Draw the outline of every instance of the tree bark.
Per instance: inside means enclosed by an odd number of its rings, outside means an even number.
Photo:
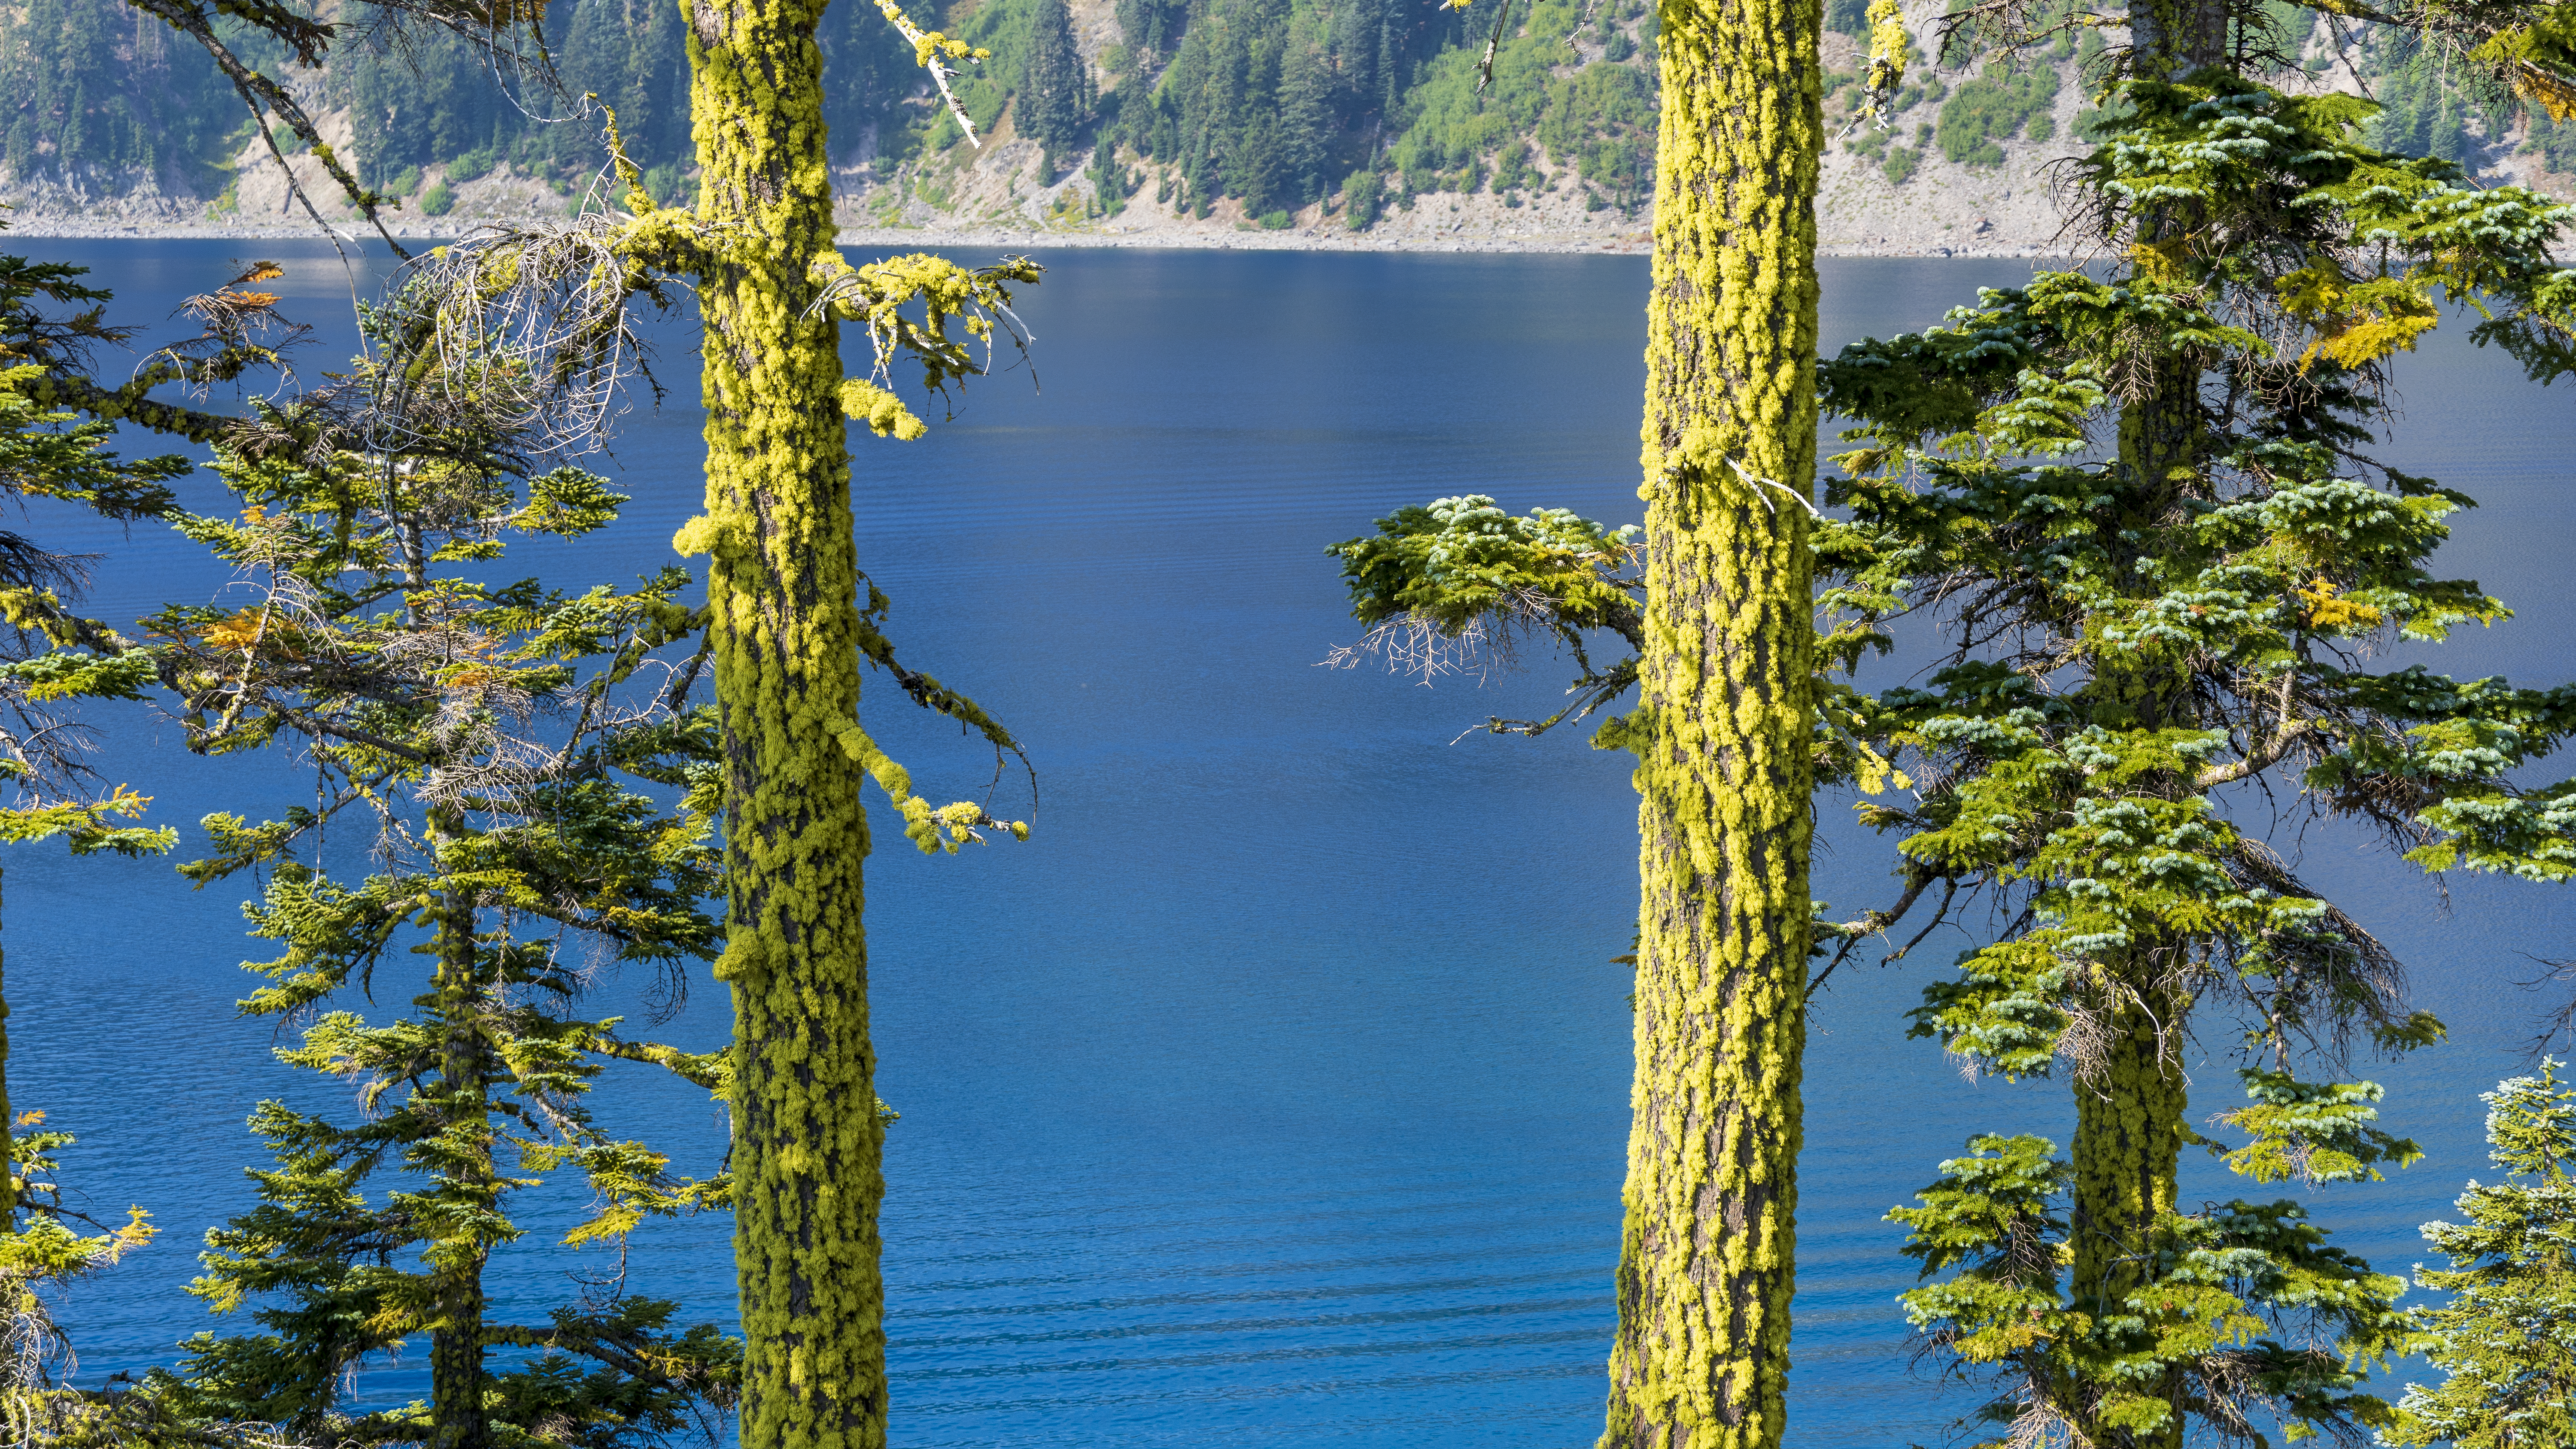
[[[18,1204],[18,1166],[14,1154],[14,1109],[9,1098],[7,1083],[8,1040],[6,1026],[8,1014],[4,987],[0,987],[0,1231],[15,1233],[17,1228],[16,1211]]]
[[[2226,59],[2230,9],[2229,0],[2135,0],[2127,12],[2132,35],[2134,73],[2143,80],[2179,81],[2203,66],[2222,64]]]
[[[2154,1270],[2149,1250],[2159,1222],[2177,1208],[2179,1160],[2189,1103],[2180,1050],[2191,998],[2157,963],[2180,948],[2173,942],[2139,941],[2104,963],[2102,1060],[2074,1082],[2079,1114],[2073,1149],[2071,1294],[2097,1306],[2096,1321],[2123,1313],[2119,1305],[2147,1284]],[[2145,387],[2123,404],[2116,437],[2128,495],[2117,522],[2142,556],[2175,523],[2183,499],[2199,490],[2207,430],[2201,412],[2199,359],[2186,356],[2155,361]],[[2217,0],[2141,0],[2130,8],[2133,73],[2141,80],[2172,82],[2227,59],[2228,8]],[[2101,724],[2121,729],[2151,730],[2196,724],[2181,672],[2150,659],[2111,656],[2100,661]],[[2186,1417],[2179,1402],[2160,1428],[2142,1432],[2099,1423],[2082,1393],[2061,1407],[2092,1442],[2114,1449],[2181,1449]],[[2142,249],[2178,238],[2189,220],[2160,209],[2139,215],[2132,238]],[[2155,592],[2156,580],[2141,576],[2135,586]]]
[[[435,946],[437,964],[432,987],[441,1042],[439,1115],[450,1132],[461,1128],[475,1140],[468,1162],[448,1169],[450,1193],[474,1193],[486,1209],[496,1205],[500,1190],[493,1165],[489,1091],[481,1023],[488,986],[480,973],[475,933],[477,909],[470,893],[450,891],[441,898]],[[438,1309],[431,1331],[431,1449],[488,1449],[492,1442],[485,1406],[483,1272],[490,1246],[479,1235],[461,1237],[442,1232],[432,1243],[429,1255],[437,1286]],[[434,809],[430,818],[433,850],[458,824],[445,811]]]
[[[2078,1079],[2071,1237],[2074,1257],[2070,1285],[2076,1302],[2097,1305],[2096,1318],[2124,1314],[2121,1304],[2154,1277],[2153,1234],[2157,1223],[2176,1208],[2178,1164],[2188,1103],[2180,1056],[2180,1019],[2189,1009],[2189,1000],[2169,989],[2150,985],[2109,1008],[2104,1057],[2096,1074]],[[2111,1449],[2181,1449],[2185,1419],[2180,1405],[2157,1431],[2139,1432],[2098,1423],[2079,1402],[2064,1406],[2092,1443]],[[2125,978],[2143,978],[2149,974],[2140,963],[2119,973]]]
[[[737,1263],[746,1354],[739,1434],[745,1449],[874,1449],[884,1443],[887,1405],[877,1216],[883,1190],[866,993],[862,863],[869,847],[858,767],[838,743],[858,710],[857,583],[837,323],[813,305],[812,262],[835,244],[817,43],[821,0],[686,0],[693,129],[702,174],[698,213],[716,253],[700,272],[706,429],[706,541],[716,685],[727,771],[728,945],[717,970],[734,992],[737,1081],[733,1151]]]
[[[1663,81],[1644,436],[1648,591],[1639,706],[1623,737],[1639,756],[1642,889],[1632,1130],[1605,1449],[1708,1449],[1778,1445],[1785,1422],[1809,902],[1812,621],[1807,505],[1814,469],[1816,300],[1813,205],[1821,145],[1817,4],[1810,0],[1663,0],[1660,54]]]

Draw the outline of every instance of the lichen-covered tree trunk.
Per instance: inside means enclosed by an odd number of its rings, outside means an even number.
[[[2150,1236],[2159,1219],[2176,1208],[2178,1166],[2189,1099],[2179,1051],[2181,1020],[2191,1004],[2169,986],[2152,984],[2151,952],[2129,952],[2121,964],[2135,992],[2105,1009],[2100,1062],[2074,1084],[2078,1115],[2074,1146],[2071,1288],[2077,1299],[2116,1304],[2141,1288],[2155,1269]],[[2096,1422],[2078,1421],[2092,1444],[2130,1449],[2180,1449],[2185,1418],[2179,1407],[2160,1429],[2144,1432]]]
[[[2175,943],[2141,941],[2104,963],[2106,989],[2100,1003],[2100,1056],[2077,1073],[2078,1119],[2073,1149],[2071,1292],[2109,1307],[2141,1288],[2152,1269],[2148,1243],[2160,1219],[2177,1207],[2179,1161],[2189,1104],[2180,1046],[2190,1000],[2167,968]],[[2182,498],[2194,489],[2208,426],[2201,412],[2199,358],[2159,358],[2121,410],[2117,442],[2129,477],[2123,529],[2145,541],[2175,525]],[[2130,8],[2136,73],[2144,79],[2177,80],[2225,58],[2229,8],[2219,0],[2141,0]],[[2149,729],[2192,725],[2191,702],[2181,691],[2184,671],[2143,657],[2123,676],[2106,660],[2104,695],[2127,717],[2099,720],[2114,728]],[[2094,1443],[2126,1449],[2180,1449],[2186,1417],[2179,1404],[2162,1426],[2147,1431],[2088,1420],[2077,1404],[2078,1426]],[[2171,244],[2183,234],[2190,218],[2159,208],[2138,214],[2131,240],[2143,250]],[[2141,578],[2139,589],[2150,597],[2164,585],[2161,579]]]
[[[440,1077],[449,1191],[473,1195],[471,1206],[488,1211],[497,1206],[499,1194],[492,1154],[491,1107],[479,1024],[485,987],[477,972],[476,908],[470,894],[451,891],[442,899],[434,948],[438,961],[432,984],[437,1009],[433,1018],[443,1038]],[[431,1449],[488,1449],[492,1442],[485,1405],[483,1272],[489,1247],[479,1230],[448,1227],[431,1252],[438,1302],[431,1338]],[[443,811],[432,816],[433,840],[452,832],[456,822]]]
[[[2223,63],[2227,58],[2227,38],[2232,8],[2230,0],[2136,0],[2127,8],[2133,43],[2131,58],[2137,76],[2147,80],[2178,81],[2202,66]]]
[[[8,1039],[6,1026],[8,1014],[4,985],[0,985],[0,1232],[14,1232],[16,1228],[15,1212],[17,1205],[17,1165],[14,1158],[14,1117],[7,1086]]]
[[[718,246],[697,280],[702,316],[709,603],[727,775],[726,830],[731,886],[726,950],[717,970],[733,987],[738,1082],[732,1155],[740,1300],[746,1352],[739,1435],[747,1449],[873,1449],[884,1442],[887,1409],[877,1215],[883,1188],[868,1022],[861,869],[868,847],[858,767],[839,744],[858,707],[856,568],[836,322],[813,307],[812,263],[835,242],[821,100],[820,0],[687,0],[693,131],[702,172],[698,214]]]
[[[1785,1422],[1804,996],[1809,938],[1811,614],[1806,512],[1814,465],[1816,300],[1813,201],[1822,140],[1815,0],[1664,0],[1660,43],[1663,86],[1644,429],[1648,563],[1640,703],[1625,738],[1639,756],[1642,891],[1632,1132],[1605,1449],[1698,1449],[1777,1445]]]

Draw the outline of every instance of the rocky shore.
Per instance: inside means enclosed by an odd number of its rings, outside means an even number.
[[[1343,252],[1644,254],[1649,246],[1649,218],[1622,218],[1619,227],[1582,231],[1492,225],[1416,231],[1387,227],[1354,234],[1334,218],[1275,230],[1245,224],[1123,225],[1118,221],[1055,226],[847,224],[839,236],[844,247],[894,250],[985,248],[1012,251],[1109,248],[1272,250]],[[310,222],[245,224],[237,219],[165,219],[86,213],[56,214],[12,213],[2,237],[129,239],[313,239],[318,233]],[[1973,224],[1958,239],[1886,236],[1864,240],[1836,239],[1819,243],[1822,256],[2036,257],[2068,254],[2055,240],[1977,230]],[[386,230],[406,243],[452,241],[535,220],[540,217],[479,215],[390,221]],[[344,241],[362,242],[375,236],[373,230],[336,221],[330,231]]]

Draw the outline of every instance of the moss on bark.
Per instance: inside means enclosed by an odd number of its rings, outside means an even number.
[[[1776,1445],[1785,1421],[1808,916],[1812,627],[1806,503],[1814,474],[1816,296],[1813,203],[1821,141],[1817,5],[1804,0],[1669,0],[1660,7],[1663,87],[1644,437],[1648,566],[1639,709],[1617,736],[1639,755],[1642,894],[1631,1146],[1605,1449]]]
[[[734,1156],[737,1259],[745,1350],[740,1440],[755,1449],[870,1449],[884,1442],[887,1410],[877,1216],[883,1189],[867,1005],[861,864],[869,848],[859,768],[836,742],[859,704],[857,586],[837,321],[814,303],[811,267],[835,242],[822,107],[821,4],[787,0],[695,0],[684,9],[692,77],[692,123],[701,174],[698,217],[723,243],[701,272],[710,620],[727,771],[728,945],[718,970],[734,991],[737,1068]]]

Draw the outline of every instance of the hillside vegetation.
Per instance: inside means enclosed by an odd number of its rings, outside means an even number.
[[[853,220],[916,226],[956,222],[1081,226],[1130,211],[1179,223],[1219,215],[1247,226],[1323,225],[1362,232],[1444,195],[1444,212],[1498,220],[1528,202],[1552,217],[1632,226],[1650,196],[1657,97],[1655,18],[1646,0],[1542,0],[1518,5],[1481,90],[1479,62],[1494,21],[1491,0],[1463,12],[1402,0],[952,0],[937,23],[992,53],[957,92],[984,145],[970,145],[875,7],[853,1],[832,7],[825,27],[835,168]],[[599,122],[568,97],[592,92],[615,108],[626,144],[656,197],[689,198],[687,93],[678,7],[658,0],[553,0],[546,29],[563,92],[493,66],[450,38],[393,51],[346,46],[302,87],[345,136],[362,180],[407,198],[411,214],[439,216],[480,195],[496,206],[565,205],[602,172]],[[37,213],[146,196],[224,217],[269,161],[212,64],[118,0],[29,0],[0,12],[0,188]],[[1839,136],[1825,207],[1897,215],[1934,192],[1982,189],[1983,202],[2040,188],[2039,167],[2085,140],[2079,101],[2100,37],[2079,30],[2014,61],[1916,55],[1894,127],[1847,127],[1858,96],[1864,0],[1828,0],[1828,110]],[[2364,33],[2340,63],[2323,33],[2277,36],[2283,60],[2321,86],[2365,87],[2386,106],[2375,127],[2380,145],[2534,183],[2576,168],[2576,128],[2464,87],[2403,34]],[[1932,44],[1937,9],[1909,13],[1920,43]]]

